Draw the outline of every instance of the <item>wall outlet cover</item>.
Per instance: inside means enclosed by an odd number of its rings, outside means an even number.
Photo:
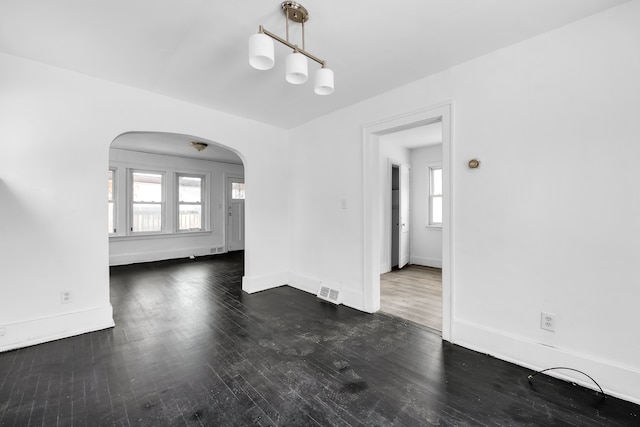
[[[556,324],[556,314],[553,313],[543,312],[541,314],[541,323],[540,325],[541,329],[553,332],[555,332]]]
[[[60,300],[61,304],[65,304],[73,302],[72,301],[72,291],[70,290],[64,290],[60,292]]]

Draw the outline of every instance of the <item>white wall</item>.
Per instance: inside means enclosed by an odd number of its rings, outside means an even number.
[[[310,122],[290,132],[130,88],[0,54],[0,248],[0,324],[7,328],[0,340],[0,350],[112,325],[108,291],[108,245],[104,185],[110,141],[126,131],[157,131],[194,135],[232,147],[243,155],[247,188],[247,241],[244,289],[253,291],[284,283],[315,291],[320,280],[341,286],[346,305],[362,309],[365,291],[363,218],[371,212],[364,212],[362,126],[450,100],[455,101],[452,157],[453,201],[453,341],[535,369],[563,365],[588,371],[608,392],[640,403],[640,340],[636,338],[640,315],[636,306],[640,296],[635,266],[640,247],[640,193],[636,189],[640,131],[640,54],[640,2],[634,1],[530,40],[512,46]],[[557,332],[549,333],[538,328],[541,310],[557,313]],[[60,305],[59,290],[73,289],[74,302]],[[465,163],[476,156],[483,162],[479,170],[468,170]],[[80,204],[68,188],[72,186],[85,196]]]
[[[225,188],[226,176],[243,177],[245,168],[241,165],[186,158],[152,154],[111,148],[109,152],[109,165],[115,167],[118,180],[116,188],[118,199],[118,233],[109,238],[109,253],[110,265],[115,265],[187,257],[191,255],[198,256],[226,252],[225,238],[226,214]],[[191,233],[172,233],[149,236],[140,235],[134,236],[128,235],[125,230],[127,205],[126,194],[127,169],[143,169],[167,172],[167,186],[175,172],[199,174],[205,176],[205,190],[208,195],[208,203],[204,206],[206,231]],[[173,213],[169,208],[167,213],[167,222],[172,223]]]
[[[7,55],[0,54],[0,269],[0,326],[5,327],[5,335],[0,337],[0,351],[113,325],[109,293],[107,218],[105,187],[109,145],[120,134],[130,131],[156,131],[193,135],[225,145],[241,154],[245,167],[246,191],[246,240],[244,290],[254,291],[286,283],[288,267],[287,253],[289,215],[285,189],[289,181],[287,171],[289,160],[287,133],[280,129],[249,120]],[[73,290],[73,303],[60,304],[60,290]]]
[[[429,165],[442,164],[442,144],[412,149],[411,154],[412,180],[411,194],[412,208],[411,214],[410,259],[411,264],[442,268],[442,227],[429,226],[428,212],[429,202]]]
[[[640,158],[640,86],[637,79],[640,74],[640,2],[635,1],[496,52],[316,120],[292,131],[292,229],[291,264],[297,270],[290,283],[303,289],[310,280],[329,280],[343,284],[346,305],[364,308],[364,221],[363,196],[363,126],[450,100],[454,101],[452,163],[453,216],[452,220],[453,342],[531,367],[569,366],[589,372],[608,392],[640,403],[640,341],[638,337],[640,289],[635,266],[640,249],[640,196],[636,159]],[[540,330],[540,311],[557,313],[557,331],[553,333]],[[465,162],[476,157],[483,161],[479,169],[469,171]],[[339,198],[346,198],[348,209],[340,209]],[[587,384],[578,374],[575,381]]]

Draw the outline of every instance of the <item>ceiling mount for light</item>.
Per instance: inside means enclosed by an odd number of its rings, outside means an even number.
[[[193,148],[200,152],[201,151],[208,147],[208,144],[203,142],[195,141],[191,141],[190,144]]]
[[[291,1],[285,1],[281,5],[286,21],[286,40],[264,29],[260,24],[258,33],[249,38],[249,62],[251,66],[259,70],[269,70],[275,65],[273,39],[293,49],[286,59],[286,80],[293,84],[301,84],[307,82],[308,74],[307,57],[322,66],[316,72],[314,90],[317,95],[328,95],[334,92],[334,78],[333,71],[326,67],[326,61],[318,58],[305,50],[305,42],[304,23],[310,19],[307,9],[297,2]],[[302,48],[289,41],[289,20],[302,24]]]
[[[281,6],[285,14],[291,20],[298,23],[303,23],[309,20],[309,16],[308,11],[300,4],[296,2],[292,1],[286,1],[281,4]]]

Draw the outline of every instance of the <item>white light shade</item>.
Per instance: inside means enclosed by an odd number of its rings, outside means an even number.
[[[249,40],[249,62],[252,67],[259,70],[268,70],[272,68],[275,62],[274,57],[274,44],[272,39],[264,33],[258,33],[251,36]]]
[[[308,78],[308,72],[307,57],[297,51],[288,55],[286,59],[286,79],[289,83],[294,84],[302,84],[306,82]]]
[[[334,93],[334,74],[332,70],[327,68],[319,68],[315,73],[315,84],[314,90],[316,94],[321,95],[328,95]]]

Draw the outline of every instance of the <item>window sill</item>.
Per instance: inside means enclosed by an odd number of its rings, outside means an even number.
[[[426,225],[426,227],[427,229],[436,230],[442,231],[442,225]]]
[[[121,235],[110,235],[109,238],[110,241],[118,241],[141,240],[146,240],[161,239],[170,238],[189,237],[204,236],[211,235],[212,231],[183,231],[179,232],[170,232],[141,234]]]

